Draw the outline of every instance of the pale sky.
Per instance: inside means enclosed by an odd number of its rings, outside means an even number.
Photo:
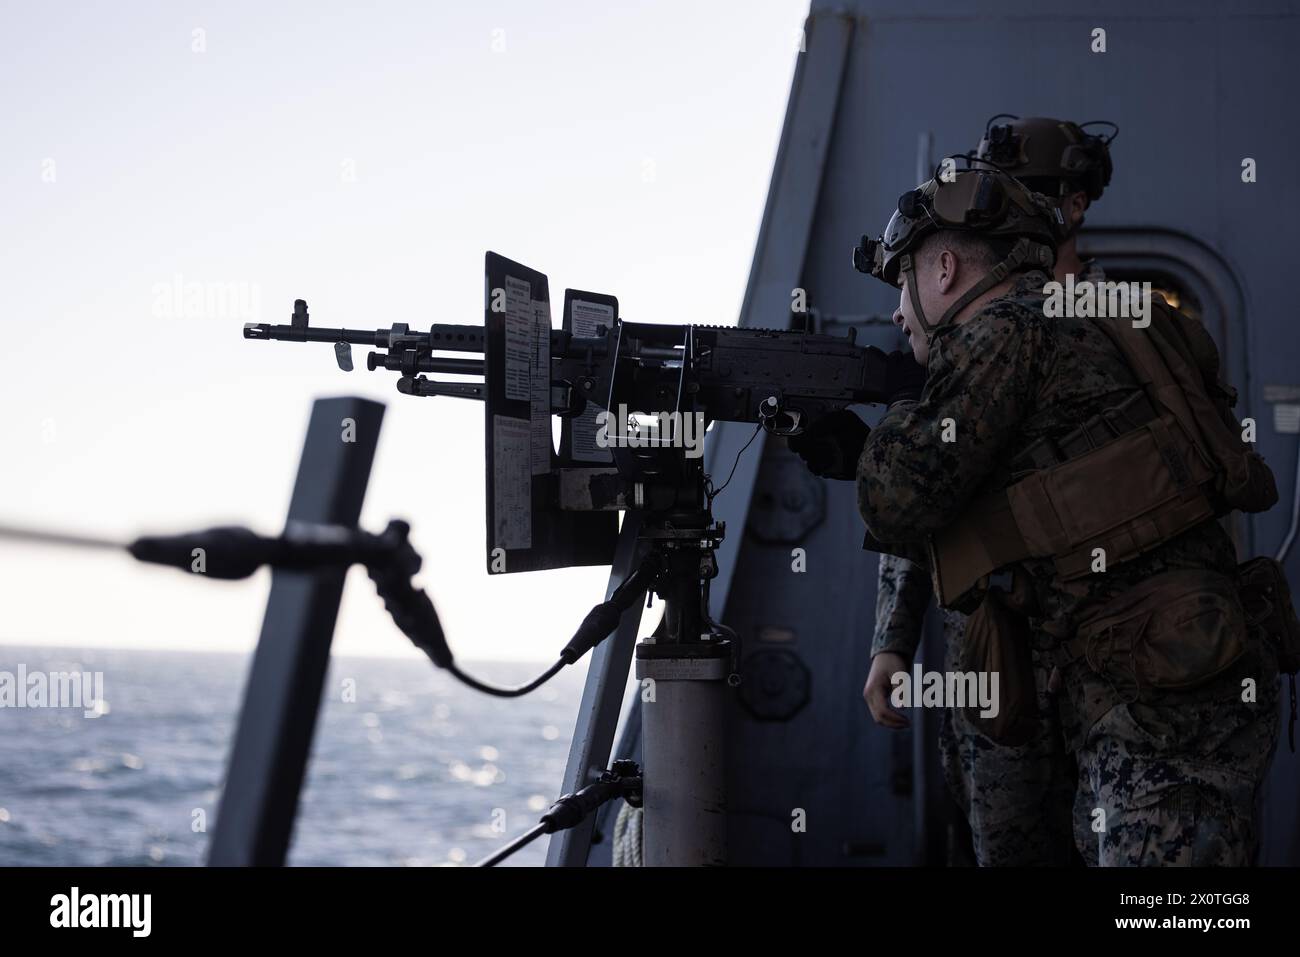
[[[566,286],[616,294],[627,320],[733,323],[739,312],[786,104],[807,0],[625,3],[200,3],[40,4],[0,3],[0,191],[2,276],[0,521],[122,537],[239,522],[272,534],[283,524],[311,399],[320,395],[363,394],[389,405],[361,524],[379,531],[390,517],[407,517],[426,562],[422,575],[459,657],[551,659],[606,587],[603,567],[489,577],[484,569],[482,405],[399,395],[384,372],[338,371],[329,345],[245,342],[243,321],[287,322],[294,298],[308,299],[314,325],[364,328],[482,320],[484,252],[489,248],[549,274],[556,314]],[[206,582],[111,555],[0,544],[0,643],[249,650],[257,637],[270,574],[239,583]],[[363,571],[351,572],[334,649],[353,654],[416,654],[389,622]],[[192,317],[157,294],[172,283],[242,284],[245,300]]]

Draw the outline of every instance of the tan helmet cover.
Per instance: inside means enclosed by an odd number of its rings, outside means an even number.
[[[1083,127],[1098,125],[1115,126],[1107,121],[1095,121],[1082,125],[1046,117],[1018,117],[1008,114],[1001,114],[990,119],[977,151],[978,159],[991,163],[1021,179],[1047,178],[1061,182],[1060,195],[1077,190],[1084,190],[1092,201],[1098,199],[1110,181],[1113,170],[1109,146],[1115,135],[1105,136],[1089,132]],[[997,120],[1008,120],[999,125]]]
[[[914,268],[913,254],[925,238],[940,229],[968,232],[983,238],[1015,240],[1011,253],[978,282],[932,326],[923,315],[915,282],[910,284],[914,310],[928,336],[948,322],[972,300],[1017,269],[1040,268],[1050,271],[1055,261],[1055,250],[1066,230],[1060,210],[1050,198],[1031,191],[1013,177],[997,170],[970,169],[954,171],[930,180],[903,195],[882,236],[874,241],[865,235],[854,251],[854,267],[894,286],[903,287],[903,276]]]

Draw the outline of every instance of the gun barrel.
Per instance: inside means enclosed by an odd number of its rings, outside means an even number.
[[[345,342],[358,345],[379,346],[387,346],[389,338],[389,330],[351,330],[343,328],[323,328],[306,326],[280,325],[264,323],[248,323],[243,326],[243,336],[247,339],[293,341],[298,342]]]

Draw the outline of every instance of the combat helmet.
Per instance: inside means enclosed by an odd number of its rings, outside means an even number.
[[[962,169],[949,169],[903,195],[881,238],[873,240],[864,235],[853,253],[854,268],[899,288],[903,286],[905,277],[915,269],[915,253],[925,238],[941,229],[968,232],[983,239],[1011,241],[1010,252],[953,304],[936,323],[930,323],[923,312],[914,275],[909,287],[913,308],[927,339],[956,316],[969,303],[1017,270],[1036,268],[1051,272],[1055,259],[1055,251],[1066,230],[1060,208],[1046,196],[1032,191],[1001,169]]]
[[[1058,197],[1082,189],[1095,202],[1110,182],[1113,169],[1109,146],[1118,132],[1118,126],[1108,121],[1092,121],[1081,124],[1044,117],[1020,117],[1010,114],[999,114],[989,120],[977,151],[978,158],[1006,171],[1039,189],[1039,181],[1051,180]],[[1104,126],[1112,128],[1109,136],[1088,132],[1087,127]]]

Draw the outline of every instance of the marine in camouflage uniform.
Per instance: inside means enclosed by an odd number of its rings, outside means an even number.
[[[939,728],[940,759],[948,789],[970,826],[976,862],[982,866],[1068,865],[1076,862],[1071,814],[1077,772],[1073,755],[1066,750],[1055,698],[1048,688],[1051,667],[1036,650],[1033,660],[1039,715],[1035,732],[1024,745],[1000,745],[978,730],[959,709],[944,709]],[[1060,279],[1061,262],[1078,263],[1072,240],[1089,202],[1100,198],[1112,175],[1108,138],[1088,135],[1078,124],[1042,117],[1021,118],[1003,114],[989,121],[977,152],[1036,189],[1059,199],[1063,208],[1082,195],[1069,241],[1069,256],[1063,244],[1057,266]],[[920,643],[925,612],[933,593],[928,568],[882,551],[879,563],[875,631],[871,653],[892,652],[911,662]],[[943,608],[944,671],[958,671],[966,615]],[[1104,270],[1094,261],[1084,261],[1075,279],[1090,282],[1104,282]]]
[[[919,402],[895,402],[866,440],[858,471],[859,509],[873,536],[883,542],[918,542],[954,521],[976,496],[1011,484],[1008,463],[1040,437],[1059,438],[1139,386],[1122,356],[1092,319],[1044,317],[1042,288],[1050,277],[1040,271],[1022,274],[1010,294],[989,303],[969,321],[939,328],[931,340],[927,384]],[[1190,691],[1164,692],[1128,704],[1109,681],[1080,660],[1064,670],[1061,718],[1066,744],[1079,762],[1073,825],[1086,861],[1104,865],[1241,865],[1251,863],[1255,846],[1255,799],[1278,740],[1276,661],[1272,648],[1253,632],[1245,636],[1246,652],[1221,675]],[[1119,594],[1163,572],[1185,568],[1234,576],[1237,562],[1232,542],[1216,521],[1206,521],[1140,556],[1079,580],[1060,582],[1051,559],[1027,559],[1019,565],[1029,576],[1040,614],[1031,619],[1039,661],[1055,659],[1080,622]],[[973,827],[985,806],[1000,806],[991,833],[1005,832],[1014,845],[1016,824],[1001,815],[1000,807],[1016,807],[1021,782],[998,782],[1005,793],[991,790],[994,773],[977,736],[967,735],[961,752],[974,760],[956,783],[972,792]],[[916,613],[903,586],[891,594],[904,615]],[[949,417],[957,423],[956,442],[942,442],[940,423]],[[961,611],[972,612],[982,595],[978,588],[962,597]],[[1028,755],[1009,774],[1036,766],[1035,741]],[[1243,682],[1253,681],[1257,698],[1245,701]],[[886,621],[883,642],[900,631]]]
[[[938,736],[942,769],[949,792],[970,826],[976,862],[981,866],[1067,866],[1074,862],[1076,838],[1071,810],[1076,788],[1077,769],[1073,754],[1066,748],[1055,695],[1048,689],[1051,667],[1044,654],[1034,650],[1033,668],[1038,700],[1037,730],[1023,745],[1003,745],[992,740],[969,721],[961,709],[945,708],[940,720]],[[879,562],[875,626],[871,655],[892,651],[911,662],[919,648],[925,614],[933,594],[929,568],[908,559],[882,551]],[[967,615],[942,608],[945,673],[958,672]],[[1104,282],[1105,272],[1095,260],[1085,262],[1079,281]]]

